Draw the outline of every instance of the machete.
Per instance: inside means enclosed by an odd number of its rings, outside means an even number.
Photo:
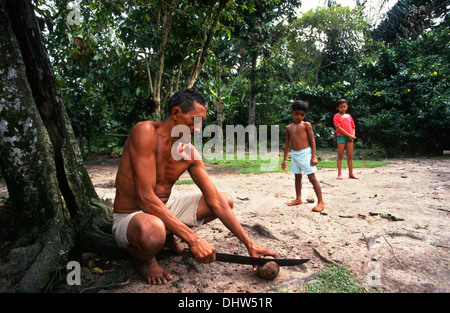
[[[216,252],[216,261],[223,262],[240,264],[257,265],[263,265],[268,262],[272,261],[276,263],[280,266],[290,266],[299,265],[305,263],[309,261],[309,259],[285,259],[265,258],[261,258],[241,255],[222,253]],[[187,248],[182,252],[183,259],[190,258],[188,257],[193,257],[193,253]]]

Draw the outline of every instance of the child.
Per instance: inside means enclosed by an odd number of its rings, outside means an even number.
[[[346,150],[347,161],[349,172],[349,177],[353,179],[360,179],[353,174],[353,164],[352,160],[353,148],[353,141],[358,137],[355,137],[355,125],[351,116],[346,113],[348,106],[347,100],[342,99],[338,101],[337,106],[338,113],[334,117],[334,124],[336,128],[337,132],[337,136],[338,154],[337,161],[338,175],[337,179],[342,181],[342,164],[344,149]]]
[[[316,148],[313,130],[311,124],[302,120],[304,119],[309,106],[306,102],[299,100],[294,100],[291,112],[294,122],[286,127],[286,140],[284,148],[284,158],[282,164],[282,169],[286,169],[286,162],[289,148],[291,148],[292,159],[289,171],[295,174],[295,179],[296,199],[289,203],[288,206],[290,206],[302,204],[301,196],[302,178],[302,174],[308,175],[308,179],[312,184],[318,200],[317,204],[312,210],[316,212],[320,212],[324,209],[324,205],[320,185],[314,173],[317,171],[315,165],[318,163],[316,157]]]

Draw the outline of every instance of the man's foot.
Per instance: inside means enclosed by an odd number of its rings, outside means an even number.
[[[136,265],[139,271],[147,282],[154,285],[165,284],[174,277],[167,272],[159,265],[154,257],[152,259],[145,261],[140,260],[136,259]]]
[[[342,180],[342,178],[343,180],[342,175],[338,175],[336,179],[338,180]]]
[[[303,203],[301,200],[297,199],[295,200],[294,200],[289,203],[287,203],[288,206],[292,206],[299,205]]]
[[[178,242],[177,241],[173,234],[168,234],[166,237],[166,242],[165,240],[164,246],[168,247],[171,251],[179,255],[181,255],[183,251],[186,247]]]
[[[349,178],[354,179],[359,179],[359,178],[353,175],[349,175]]]
[[[311,210],[315,212],[320,212],[324,210],[324,205],[323,203],[319,203]]]

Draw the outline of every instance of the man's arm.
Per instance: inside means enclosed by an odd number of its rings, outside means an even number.
[[[150,123],[139,123],[133,130],[129,138],[129,148],[131,168],[133,172],[134,183],[137,197],[138,205],[144,212],[151,214],[159,218],[164,222],[166,229],[175,234],[190,246],[195,245],[198,241],[198,237],[192,230],[177,219],[173,213],[169,211],[162,201],[158,198],[154,191],[156,184],[156,131]]]
[[[190,167],[189,172],[193,180],[200,189],[205,198],[207,204],[215,216],[220,219],[225,226],[245,245],[250,255],[255,257],[268,256],[276,257],[276,253],[260,246],[256,245],[248,236],[245,232],[242,226],[238,221],[232,210],[226,201],[219,192],[207,173],[202,160],[198,160]]]

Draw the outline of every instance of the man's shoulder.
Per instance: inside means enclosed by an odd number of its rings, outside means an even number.
[[[157,124],[156,122],[150,121],[140,121],[142,122],[138,122],[133,128],[131,132],[131,134],[133,134],[138,133],[139,135],[148,134],[153,134],[156,132]]]
[[[149,148],[148,147],[156,144],[157,133],[156,130],[157,126],[151,121],[143,121],[137,123],[133,128],[130,133],[128,137],[129,144],[136,148],[139,147],[146,147],[145,149]]]
[[[155,129],[155,123],[157,122],[149,121],[142,121],[137,123],[136,123],[134,127],[132,128],[137,129]]]

